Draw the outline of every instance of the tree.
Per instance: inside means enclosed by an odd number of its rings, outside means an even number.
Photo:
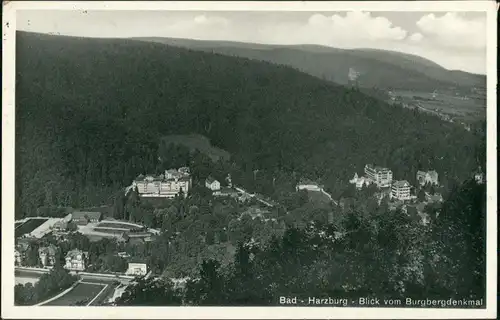
[[[77,279],[76,276],[70,275],[68,271],[60,267],[55,266],[50,272],[42,275],[34,287],[31,283],[24,285],[20,284],[15,286],[15,305],[32,305],[42,301],[66,289],[75,283]]]
[[[417,198],[420,202],[424,202],[426,199],[425,190],[422,188],[418,191]]]
[[[113,210],[113,217],[116,219],[120,220],[125,218],[125,202],[126,202],[124,193],[123,192],[119,192],[116,197],[114,201]]]
[[[136,283],[127,287],[121,297],[114,302],[119,306],[179,306],[182,302],[182,297],[179,291],[175,289],[173,283],[169,280],[160,280],[152,277],[147,279],[142,278],[136,279]]]
[[[24,265],[31,267],[38,267],[42,264],[41,263],[38,250],[39,248],[38,244],[34,243],[31,243],[28,248],[26,252],[26,257],[24,261]]]
[[[220,305],[225,301],[224,288],[224,282],[219,270],[220,268],[220,263],[211,259],[210,260],[202,262],[200,272],[200,279],[197,281],[187,283],[186,294],[188,301],[195,305],[210,306],[215,306]]]
[[[211,245],[214,244],[215,240],[215,234],[213,230],[208,230],[205,236],[205,242],[207,245]]]

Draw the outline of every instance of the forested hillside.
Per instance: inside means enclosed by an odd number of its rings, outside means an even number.
[[[337,229],[334,225],[312,224],[303,229],[288,228],[282,237],[275,237],[264,247],[239,245],[231,264],[225,266],[214,259],[207,259],[199,265],[199,279],[189,281],[184,292],[175,290],[169,280],[141,279],[136,285],[128,287],[122,297],[117,301],[117,305],[228,305],[259,306],[278,305],[280,296],[295,296],[304,301],[306,306],[309,297],[326,298],[335,297],[337,306],[355,306],[360,297],[381,299],[381,307],[391,307],[383,304],[383,299],[401,299],[405,307],[422,307],[418,305],[405,305],[407,297],[415,300],[436,299],[443,301],[450,299],[476,301],[485,298],[486,280],[486,205],[486,186],[469,180],[453,190],[444,204],[437,220],[433,217],[430,227],[423,226],[418,220],[399,211],[391,211],[381,206],[367,215],[358,210],[351,211],[342,224],[347,232],[345,237],[338,239],[334,236]],[[459,308],[484,308],[484,303],[462,306],[441,305],[438,307]],[[341,297],[348,301],[340,302]]]
[[[414,180],[416,169],[436,169],[444,181],[461,181],[470,176],[484,154],[476,154],[477,147],[484,136],[481,132],[467,132],[458,126],[418,112],[388,105],[361,93],[299,72],[289,67],[166,46],[162,44],[128,40],[74,38],[24,33],[18,33],[16,68],[16,194],[17,216],[35,215],[40,206],[66,205],[85,206],[106,203],[115,191],[128,185],[134,176],[156,169],[158,158],[158,144],[162,135],[199,133],[209,138],[212,144],[229,152],[243,172],[261,169],[264,185],[270,186],[273,174],[280,173],[296,178],[303,176],[320,179],[334,195],[340,193],[349,178],[367,162],[392,167],[396,178]]]
[[[487,78],[483,75],[478,75],[460,71],[450,71],[431,61],[418,56],[393,51],[369,49],[342,49],[313,45],[269,45],[220,41],[203,41],[187,39],[161,38],[138,38],[145,41],[150,41],[198,50],[248,58],[287,65],[309,74],[341,84],[347,84],[349,68],[353,68],[361,74],[358,80],[360,87],[369,88],[373,87],[421,91],[447,90],[451,87],[456,87],[465,92],[470,92],[471,86],[485,87]]]

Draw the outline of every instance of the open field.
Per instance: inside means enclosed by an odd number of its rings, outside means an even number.
[[[15,231],[15,236],[18,237],[22,236],[22,235],[30,233],[44,223],[50,219],[30,219],[20,225],[16,226]]]
[[[108,286],[105,284],[90,282],[80,282],[74,289],[59,298],[52,301],[43,305],[50,306],[71,306],[80,305],[85,306],[90,304],[88,303],[94,302],[96,297]]]
[[[230,154],[224,150],[211,145],[210,140],[202,135],[194,134],[189,135],[170,135],[163,137],[162,141],[168,145],[170,143],[182,145],[188,147],[192,151],[197,149],[208,156],[214,161],[218,161],[220,159],[228,160],[230,158]]]
[[[401,91],[394,91],[395,95],[402,97],[404,102],[418,102],[422,107],[430,110],[431,111],[447,114],[453,117],[457,117],[464,120],[476,120],[485,117],[486,107],[486,100],[472,97],[464,100],[462,97],[456,96],[450,93],[438,93],[434,98],[431,92]]]

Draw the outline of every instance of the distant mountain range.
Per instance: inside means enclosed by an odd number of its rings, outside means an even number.
[[[446,90],[452,89],[470,91],[470,87],[477,87],[484,88],[486,84],[486,76],[454,70],[448,70],[430,60],[414,55],[392,51],[372,49],[341,49],[316,45],[270,45],[222,41],[208,41],[172,38],[133,38],[136,40],[156,42],[178,47],[232,56],[242,57],[290,66],[296,69],[314,76],[343,85],[348,84],[348,75],[351,68],[359,73],[358,86],[366,88],[395,89],[421,91]]]

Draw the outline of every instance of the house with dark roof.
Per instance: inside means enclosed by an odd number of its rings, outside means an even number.
[[[99,212],[73,212],[72,215],[72,221],[76,223],[78,225],[86,225],[89,223],[96,223],[100,221],[102,216],[103,215]]]
[[[57,247],[51,244],[52,245],[50,245],[46,247],[40,247],[38,251],[40,260],[43,266],[43,267],[50,266],[54,266],[55,264],[56,259]]]

